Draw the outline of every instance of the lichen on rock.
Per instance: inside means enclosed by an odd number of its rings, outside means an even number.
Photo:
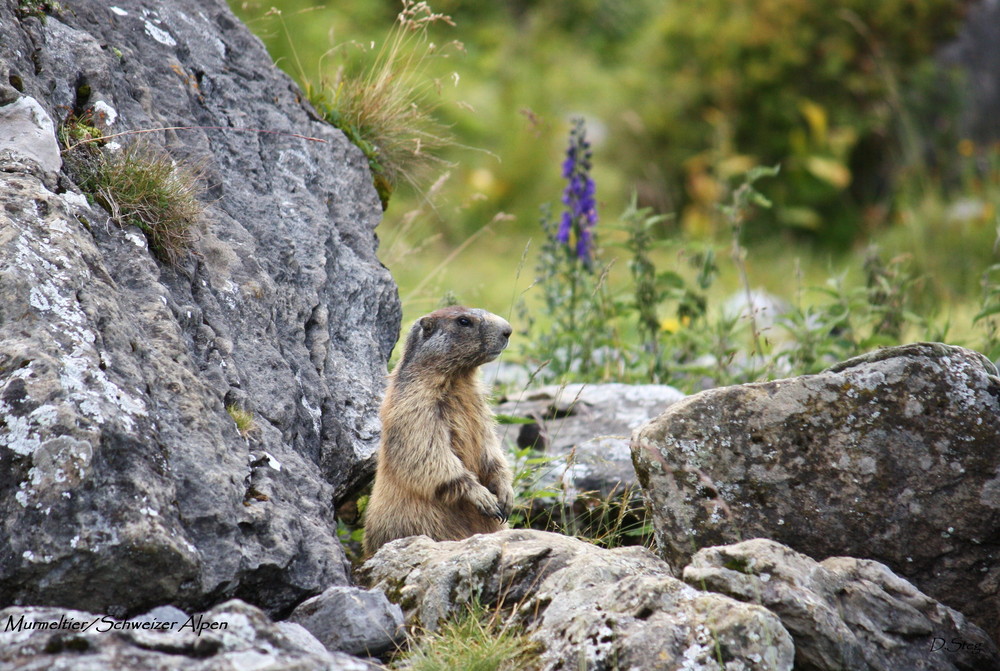
[[[1000,568],[995,561],[1000,548],[1000,506],[996,505],[1000,473],[1000,381],[995,367],[976,352],[940,344],[923,343],[888,349],[848,361],[818,375],[710,390],[681,401],[633,434],[631,454],[651,512],[659,551],[670,563],[685,564],[697,548],[761,537],[776,540],[818,560],[837,555],[874,559],[890,567],[931,596],[959,610],[984,627],[995,628],[1000,619]]]
[[[196,610],[238,596],[276,614],[288,613],[303,598],[349,581],[346,559],[336,535],[335,504],[359,487],[372,472],[385,365],[398,333],[400,310],[395,284],[376,256],[381,208],[361,152],[304,106],[301,94],[221,0],[173,0],[153,5],[135,0],[107,3],[83,0],[42,20],[19,18],[14,2],[0,2],[0,117],[32,132],[0,137],[0,474],[0,604],[62,605],[122,617],[165,602]],[[111,213],[88,201],[61,167],[56,127],[68,118],[85,119],[104,135],[127,133],[94,150],[107,153],[134,140],[133,131],[178,163],[204,166],[204,209],[190,253],[171,266],[156,259],[138,228],[109,225]],[[234,405],[253,413],[256,430],[244,437],[225,408]],[[64,138],[64,157],[83,150],[84,137]]]

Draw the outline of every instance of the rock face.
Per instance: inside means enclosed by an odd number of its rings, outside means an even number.
[[[815,559],[847,555],[879,560],[934,598],[964,613],[996,637],[1000,613],[1000,384],[995,367],[978,354],[956,347],[926,343],[885,350],[847,361],[819,375],[706,391],[677,404],[633,435],[631,453],[651,510],[659,551],[673,565],[684,565],[695,549],[758,537],[771,538]]]
[[[742,601],[758,604],[779,616],[794,640],[796,670],[836,671],[847,669],[854,671],[949,671],[957,669],[1000,670],[1000,655],[986,634],[955,611],[939,604],[877,562],[844,557],[829,558],[820,563],[773,541],[757,539],[729,546],[700,549],[683,572],[684,580],[693,586],[721,593]]]
[[[196,671],[239,671],[247,669],[261,669],[307,671],[367,671],[378,667],[342,653],[330,652],[297,624],[273,623],[262,611],[239,600],[233,600],[194,616],[173,618],[157,609],[148,616],[125,622],[83,611],[32,607],[11,607],[0,611],[0,666],[27,671],[133,671],[173,671],[180,668]],[[149,623],[149,628],[141,629],[142,621]]]
[[[334,505],[371,472],[378,431],[377,410],[388,356],[398,334],[400,309],[394,284],[375,256],[380,208],[363,156],[339,132],[316,119],[301,100],[301,94],[221,0],[74,2],[44,19],[21,14],[16,0],[0,0],[0,276],[0,604],[59,605],[123,617],[166,602],[196,611],[235,595],[275,613],[285,613],[304,597],[348,581],[344,556],[335,534]],[[174,268],[154,260],[141,233],[109,224],[107,212],[88,204],[67,177],[54,174],[52,127],[71,113],[91,116],[107,133],[181,126],[197,128],[146,133],[144,139],[204,168],[206,210],[193,252]],[[256,429],[244,439],[225,408],[239,405],[255,415]]]
[[[635,668],[654,670],[718,669],[720,659],[727,669],[792,669],[792,641],[775,616],[761,607],[693,589],[671,576],[670,566],[640,547],[605,550],[575,539],[551,533],[521,530],[474,536],[463,541],[435,543],[422,535],[388,543],[361,568],[363,579],[386,592],[389,598],[402,606],[408,622],[432,629],[473,602],[513,609],[543,650],[538,661],[541,670]]]

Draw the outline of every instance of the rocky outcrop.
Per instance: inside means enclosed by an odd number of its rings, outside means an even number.
[[[676,404],[633,435],[631,453],[650,508],[660,554],[674,565],[684,565],[697,548],[761,537],[781,542],[817,560],[836,555],[878,560],[934,598],[958,610],[996,636],[1000,613],[1000,384],[995,366],[976,353],[956,347],[927,343],[883,350],[845,362],[819,375],[705,391]]]
[[[398,333],[400,310],[393,281],[375,256],[380,208],[363,155],[336,130],[316,119],[294,86],[221,0],[191,0],[52,3],[49,17],[31,16],[16,0],[0,0],[0,302],[0,604],[59,605],[123,618],[164,602],[197,611],[236,596],[279,614],[332,585],[348,583],[348,569],[335,532],[334,505],[369,475],[378,434],[377,410],[388,356]],[[87,201],[58,167],[53,128],[71,113],[90,118],[107,133],[177,127],[143,134],[145,141],[165,148],[178,160],[202,166],[205,210],[193,250],[174,267],[153,259],[142,233],[110,224],[108,213]],[[256,429],[242,436],[226,406],[252,411]]]
[[[700,549],[682,574],[688,584],[762,606],[777,615],[795,642],[795,668],[800,671],[901,671],[950,671],[958,669],[1000,670],[1000,656],[995,645],[981,629],[967,622],[961,614],[938,603],[877,562],[846,557],[829,558],[820,563],[773,541],[757,539],[729,546]]]
[[[577,539],[538,531],[505,531],[454,542],[434,542],[425,537],[412,537],[387,544],[361,568],[363,578],[402,606],[408,623],[430,629],[474,602],[513,610],[540,647],[539,669],[574,669],[637,668],[653,670],[718,668],[720,662],[730,668],[771,670],[792,668],[793,650],[790,637],[774,615],[759,606],[742,603],[720,595],[701,592],[672,577],[670,567],[643,548],[600,549]]]
[[[548,468],[539,469],[538,480],[531,485],[539,489],[547,487],[563,492],[569,500],[582,493],[590,492],[604,498],[634,489],[637,484],[629,450],[629,438],[633,430],[662,413],[665,409],[685,396],[682,392],[665,385],[587,384],[567,384],[524,391],[496,406],[495,411],[500,415],[515,418],[522,422],[500,427],[505,440],[522,448],[531,446],[553,461]]]
[[[240,671],[248,669],[262,669],[306,671],[369,671],[380,667],[342,653],[331,652],[299,625],[290,623],[273,623],[262,611],[239,600],[231,600],[205,612],[189,616],[173,608],[159,608],[127,622],[78,610],[31,607],[11,607],[0,611],[0,666],[26,671],[174,671],[180,668],[193,671]]]

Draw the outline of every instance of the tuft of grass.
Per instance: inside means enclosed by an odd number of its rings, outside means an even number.
[[[409,650],[397,656],[390,668],[413,671],[512,671],[530,667],[530,662],[539,652],[538,645],[530,640],[520,627],[502,619],[500,611],[489,612],[481,605],[474,603],[433,632],[419,632],[411,641]]]
[[[226,410],[233,420],[240,435],[247,438],[258,430],[253,413],[234,404],[226,405]]]
[[[164,150],[143,142],[133,142],[116,151],[98,149],[91,144],[83,145],[81,154],[66,162],[68,170],[80,188],[105,209],[119,226],[135,225],[145,234],[152,252],[160,261],[175,266],[186,256],[195,237],[196,224],[204,208],[198,198],[201,192],[199,183],[200,173],[197,169],[177,162]],[[61,132],[64,142],[82,133],[89,133],[85,124],[78,124]]]
[[[461,50],[461,43],[454,41],[440,48],[428,40],[428,27],[436,23],[454,24],[449,16],[433,12],[428,3],[403,0],[403,7],[387,38],[369,67],[354,72],[341,65],[333,78],[313,86],[301,72],[308,98],[325,119],[343,132],[366,155],[384,210],[393,191],[402,180],[417,187],[420,176],[432,165],[443,163],[437,152],[455,143],[446,127],[435,118],[433,113],[438,104],[432,93],[440,90],[441,82],[428,79],[425,70],[426,59],[450,47]]]

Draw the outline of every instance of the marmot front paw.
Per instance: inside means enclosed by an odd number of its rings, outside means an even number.
[[[474,491],[472,497],[472,501],[479,511],[484,517],[493,518],[504,521],[507,517],[502,506],[495,496],[484,487],[481,486]]]
[[[499,507],[502,513],[502,521],[506,522],[511,514],[514,504],[515,494],[513,489],[508,483],[501,486],[500,491],[497,496]]]

